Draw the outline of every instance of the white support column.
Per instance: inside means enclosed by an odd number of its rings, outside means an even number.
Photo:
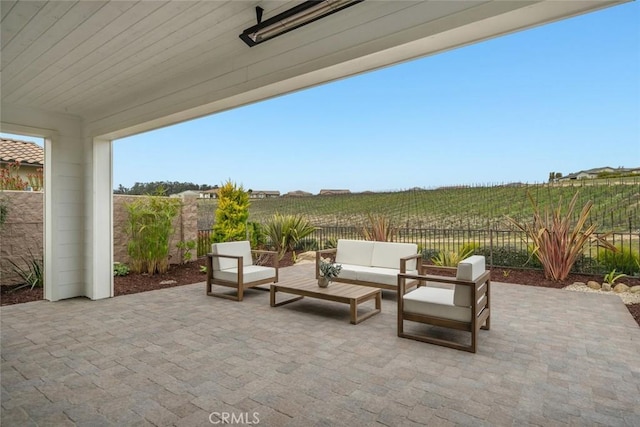
[[[88,151],[86,155],[87,169],[86,207],[87,211],[86,266],[86,296],[94,300],[99,299],[113,297],[114,293],[113,282],[113,231],[112,140],[94,138],[86,143]]]

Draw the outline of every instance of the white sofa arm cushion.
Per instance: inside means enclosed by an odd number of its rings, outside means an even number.
[[[474,255],[459,262],[455,279],[467,281],[473,281],[480,276],[486,271],[485,261],[485,257],[480,255]],[[454,304],[457,306],[462,306],[467,307],[471,306],[471,289],[469,286],[461,285],[455,285]]]

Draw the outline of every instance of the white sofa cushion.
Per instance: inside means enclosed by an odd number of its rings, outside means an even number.
[[[346,264],[341,264],[342,268],[340,273],[338,277],[342,279],[349,280],[357,280],[358,274],[364,271],[370,270],[371,267],[358,265]]]
[[[485,257],[480,255],[474,255],[459,262],[457,267],[456,280],[473,281],[480,276],[486,271],[485,261]],[[455,285],[454,304],[457,306],[469,307],[471,304],[471,289],[469,286],[461,285]]]
[[[337,245],[337,250],[335,262],[339,264],[357,265],[364,266],[370,266],[374,246],[374,242],[370,241],[339,239]]]
[[[237,242],[231,242],[215,243],[211,245],[211,254],[220,254],[238,256],[243,256],[243,266],[248,266],[253,264],[251,253],[250,242],[248,241],[241,241]],[[225,270],[233,268],[237,268],[237,259],[228,258],[212,257],[213,269],[215,271]]]
[[[249,266],[243,266],[243,282],[245,283],[272,278],[275,278],[275,268],[262,266],[255,266],[251,265]],[[216,279],[237,283],[238,269],[237,268],[233,268],[217,271],[213,270],[213,277]]]
[[[362,281],[377,283],[394,286],[397,287],[397,284],[399,269],[386,268],[376,267],[369,267],[361,271],[358,271],[357,276],[357,280]],[[408,274],[417,274],[417,270],[413,270],[408,272]]]
[[[471,309],[468,307],[459,307],[453,304],[455,290],[429,287],[420,287],[408,293],[403,296],[404,308],[404,313],[412,313],[465,322],[471,321]]]
[[[389,268],[399,270],[400,268],[400,258],[418,254],[417,253],[417,244],[409,243],[381,242],[374,242],[373,252],[371,258],[370,266],[376,267]],[[416,270],[416,260],[412,260],[407,263],[407,270]]]

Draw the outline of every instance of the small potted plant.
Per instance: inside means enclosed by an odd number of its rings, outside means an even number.
[[[328,286],[333,279],[338,276],[341,271],[342,267],[340,264],[335,264],[329,259],[321,258],[319,268],[321,277],[318,280],[318,285],[323,288]]]

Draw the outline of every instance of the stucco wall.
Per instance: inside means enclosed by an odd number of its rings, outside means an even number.
[[[43,224],[44,204],[44,197],[42,192],[5,191],[0,194],[0,198],[6,201],[9,208],[5,224],[0,230],[0,285],[17,283],[15,275],[8,260],[12,259],[16,262],[22,262],[22,257],[31,258],[29,252],[39,259],[43,259],[43,244],[44,228]],[[174,264],[181,262],[182,255],[175,245],[180,241],[197,240],[197,209],[196,198],[184,198],[181,212],[174,221],[174,232],[171,239],[171,253],[170,262]],[[114,195],[114,228],[113,232],[114,240],[114,260],[128,264],[126,227],[127,215],[125,203],[132,201],[136,198],[145,196],[132,196]],[[197,257],[195,248],[192,252],[192,258]]]

